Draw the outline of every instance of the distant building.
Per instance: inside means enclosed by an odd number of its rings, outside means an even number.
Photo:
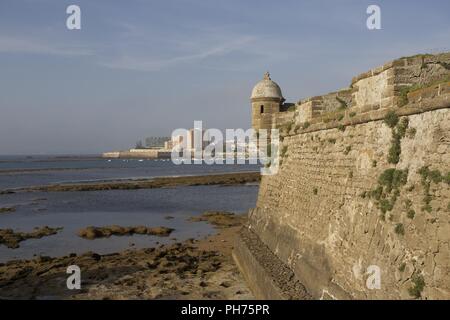
[[[146,138],[145,139],[145,146],[148,148],[160,148],[164,147],[166,142],[171,140],[171,137],[148,137]]]
[[[186,131],[186,135],[182,135],[172,136],[172,140],[165,143],[165,149],[172,149],[176,147],[185,147],[188,152],[194,152],[196,147],[195,142],[195,134],[196,128],[192,128]],[[198,138],[201,142],[200,141],[201,151],[210,143],[210,138],[207,136],[205,136],[206,130],[204,129],[200,132],[202,133],[198,132]],[[186,137],[186,143],[184,140]]]

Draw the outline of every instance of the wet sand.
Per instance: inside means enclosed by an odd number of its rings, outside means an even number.
[[[226,212],[221,219],[218,212],[204,215],[204,220],[214,224],[218,231],[216,234],[200,240],[193,240],[151,248],[128,250],[111,254],[101,255],[90,252],[81,255],[71,254],[60,258],[41,257],[31,260],[11,261],[0,265],[0,299],[198,299],[252,299],[253,297],[233,261],[231,255],[232,248],[235,238],[245,219],[243,216],[233,216]],[[66,270],[69,265],[78,265],[81,270],[81,290],[69,290],[66,286],[67,277]]]

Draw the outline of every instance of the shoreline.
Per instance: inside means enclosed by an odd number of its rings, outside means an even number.
[[[98,155],[84,155],[76,156],[78,155],[69,156],[47,155],[0,155],[0,163],[11,163],[9,162],[19,163],[48,162],[60,162],[81,161],[104,160],[100,154]]]
[[[235,239],[246,219],[246,215],[235,215],[225,214],[224,219],[208,220],[212,215],[204,215],[206,220],[215,226],[217,233],[198,240],[192,239],[182,242],[141,249],[129,249],[119,252],[101,255],[91,252],[78,255],[74,254],[54,258],[42,256],[31,260],[14,260],[0,264],[0,299],[132,299],[254,299],[232,258],[231,253]],[[70,265],[78,265],[81,270],[81,290],[68,290],[66,286],[66,268]]]
[[[138,179],[116,180],[105,182],[85,183],[52,184],[39,186],[12,188],[0,190],[0,194],[7,194],[19,192],[59,192],[82,191],[120,190],[124,190],[147,189],[169,187],[188,186],[211,185],[233,185],[260,182],[260,171],[243,172],[223,173],[199,175],[192,175],[157,177],[146,179]]]

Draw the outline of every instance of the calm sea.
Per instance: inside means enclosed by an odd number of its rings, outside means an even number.
[[[151,189],[84,192],[47,192],[19,193],[0,195],[0,207],[16,207],[16,212],[0,214],[0,229],[9,228],[20,231],[30,231],[35,227],[47,226],[65,228],[56,235],[23,241],[18,249],[10,249],[0,244],[0,262],[14,259],[31,258],[37,255],[45,255],[54,256],[91,251],[102,253],[116,252],[130,247],[139,248],[188,239],[203,237],[215,231],[207,223],[194,223],[186,221],[189,217],[200,214],[207,210],[222,210],[243,213],[255,206],[258,189],[258,185],[242,185],[240,186],[201,186]],[[0,190],[5,189],[59,183],[78,183],[90,181],[104,181],[122,179],[134,179],[167,176],[192,175],[244,171],[257,171],[259,167],[252,165],[174,165],[171,161],[153,160],[132,160],[114,159],[110,160],[91,157],[82,157],[76,158],[43,156],[19,157],[0,157]],[[139,225],[172,227],[176,230],[167,238],[139,235],[118,237],[114,236],[106,239],[86,240],[78,237],[76,233],[79,229],[90,225],[101,226],[112,224],[127,226]]]

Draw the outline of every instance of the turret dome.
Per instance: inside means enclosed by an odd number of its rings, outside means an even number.
[[[264,75],[264,76],[263,80],[262,80],[256,84],[252,91],[251,98],[251,99],[264,98],[274,98],[282,100],[284,100],[282,94],[281,89],[277,83],[271,80],[270,75],[267,71]]]

